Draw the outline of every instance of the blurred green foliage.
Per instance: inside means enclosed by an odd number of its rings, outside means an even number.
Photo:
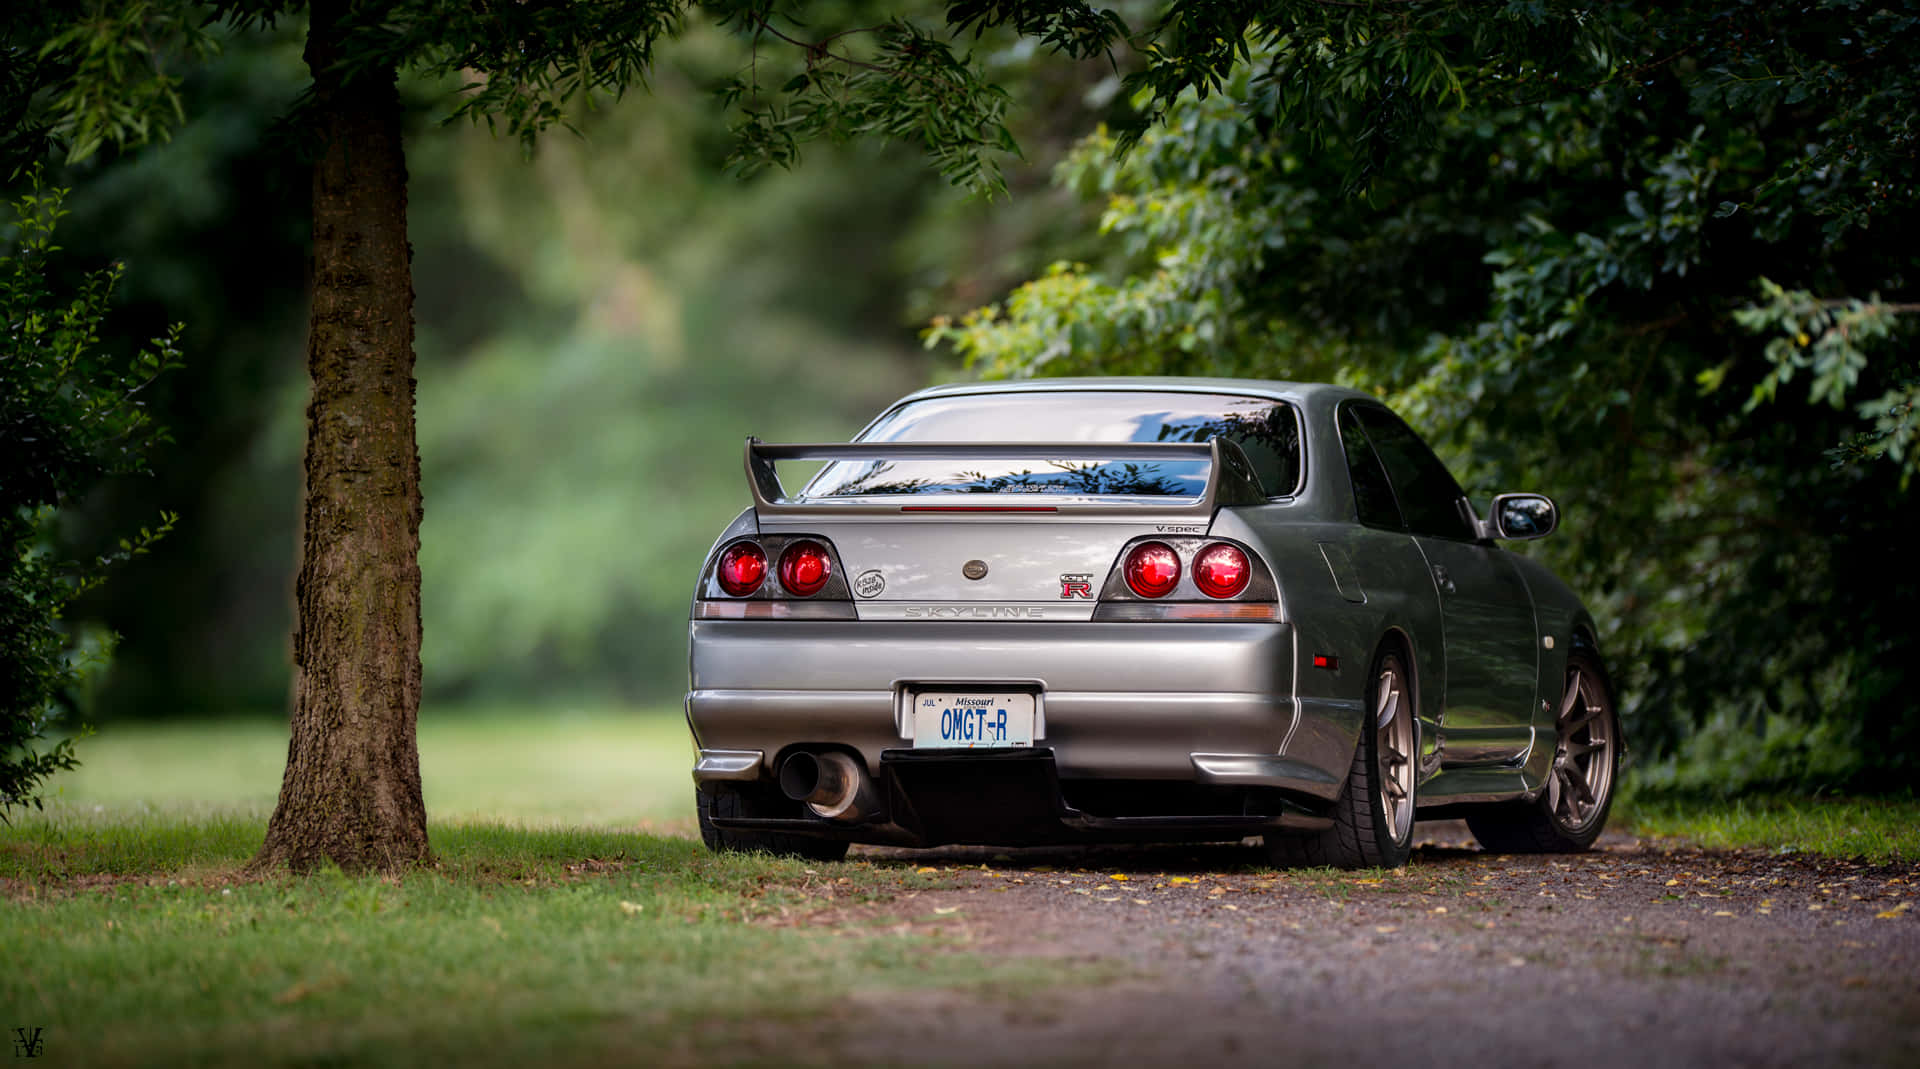
[[[121,270],[117,265],[88,271],[70,288],[51,281],[50,262],[60,250],[53,240],[66,191],[45,187],[38,169],[28,175],[29,190],[10,206],[0,234],[0,466],[0,820],[16,807],[40,806],[43,780],[75,765],[71,741],[49,728],[111,645],[111,636],[90,633],[63,618],[71,603],[104,580],[108,568],[146,553],[175,520],[163,511],[158,525],[120,536],[112,546],[78,560],[65,559],[52,545],[64,513],[105,478],[146,472],[151,446],[166,436],[139,395],[180,362],[178,326],[127,354],[102,343],[101,325]]]
[[[1920,768],[1920,711],[1908,697],[1920,646],[1910,610],[1920,597],[1920,566],[1908,548],[1920,511],[1912,494],[1912,306],[1920,193],[1913,115],[1920,113],[1920,5],[1713,3],[1596,9],[1560,4],[1329,5],[1280,1],[1245,5],[1173,4],[1137,102],[1163,124],[1095,135],[1058,170],[1059,181],[1101,208],[1106,253],[1065,260],[1000,301],[928,330],[988,376],[1207,372],[1345,382],[1385,394],[1445,447],[1475,495],[1524,488],[1554,493],[1569,521],[1537,549],[1590,600],[1624,697],[1629,737],[1643,757],[1669,762],[1655,780],[1711,790],[1909,783]]]
[[[909,348],[915,318],[983,374],[1220,373],[1347,382],[1386,394],[1441,442],[1478,495],[1527,486],[1556,494],[1570,522],[1537,547],[1594,605],[1650,782],[1737,788],[1905,782],[1915,772],[1920,716],[1906,699],[1920,564],[1903,548],[1915,524],[1912,331],[1920,5],[1719,1],[1596,10],[1573,3],[1188,3],[1121,6],[1141,35],[1117,64],[1058,61],[1037,42],[986,34],[965,62],[1011,89],[1007,120],[1035,166],[1007,171],[1014,202],[991,210],[951,193],[912,152],[860,142],[812,149],[807,168],[730,180],[742,144],[709,97],[732,91],[761,131],[758,162],[788,162],[775,95],[835,92],[806,53],[769,53],[763,88],[741,37],[699,22],[655,57],[648,96],[551,117],[585,136],[544,138],[530,157],[475,130],[435,123],[460,108],[458,76],[407,82],[426,506],[422,553],[429,694],[607,692],[664,699],[682,688],[685,599],[706,543],[742,503],[739,439],[845,437],[883,402],[941,369]],[[195,359],[153,402],[180,431],[152,486],[99,497],[69,535],[78,553],[162,500],[185,516],[175,538],[79,608],[127,634],[106,711],[155,714],[282,703],[304,388],[298,375],[307,176],[277,122],[304,83],[297,27],[220,32],[221,54],[176,87],[192,122],[158,151],[100,154],[67,168],[79,253],[129,260],[112,329],[135,338],[182,318]],[[1041,31],[1075,43],[1116,31],[1061,7]],[[1063,162],[1051,192],[1035,177],[1097,118],[1110,123]],[[766,7],[720,5],[740,28]],[[1027,277],[1003,302],[959,317]]]
[[[1031,234],[1055,234],[1047,246],[1075,248],[1085,207],[1046,186],[1044,166],[1007,170],[1018,203],[991,208],[950,188],[911,147],[863,141],[812,148],[806,167],[739,180],[728,171],[735,143],[713,95],[748,64],[746,45],[717,26],[696,22],[657,55],[648,91],[599,108],[576,104],[534,153],[466,124],[442,124],[459,104],[459,79],[408,79],[411,236],[415,250],[426,682],[429,697],[589,693],[672,701],[685,689],[685,618],[694,574],[713,537],[747,501],[739,451],[744,438],[841,438],[943,366],[913,343],[918,316],[974,303],[1040,266]],[[164,144],[124,153],[109,146],[59,172],[72,186],[74,251],[128,262],[109,330],[140,338],[168,319],[183,319],[195,363],[159,386],[152,403],[177,429],[150,482],[97,494],[68,535],[75,552],[90,552],[114,525],[165,503],[183,516],[169,541],[77,608],[125,635],[97,711],[106,718],[281,707],[285,703],[305,394],[302,370],[308,175],[282,118],[306,82],[298,24],[274,29],[220,30],[218,53],[178,86],[189,121]],[[1028,152],[1045,162],[1117,106],[1110,66],[1035,61],[1040,53],[989,37],[980,50],[996,78],[1020,78],[1024,103],[1007,114]]]

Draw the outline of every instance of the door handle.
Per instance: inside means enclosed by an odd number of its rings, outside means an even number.
[[[1455,593],[1457,589],[1444,566],[1440,565],[1434,565],[1432,570],[1436,584],[1443,592],[1450,594]]]

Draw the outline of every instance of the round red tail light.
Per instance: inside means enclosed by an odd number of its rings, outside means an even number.
[[[1204,548],[1195,558],[1194,569],[1195,584],[1209,597],[1224,599],[1234,597],[1247,588],[1251,577],[1251,567],[1247,555],[1238,547],[1223,543],[1215,543]]]
[[[1147,542],[1136,546],[1127,556],[1123,566],[1125,580],[1134,593],[1144,598],[1158,598],[1172,592],[1178,584],[1181,568],[1180,559],[1173,549],[1160,542]]]
[[[825,586],[831,574],[831,560],[828,551],[818,542],[803,540],[791,544],[781,556],[779,567],[780,582],[789,593],[802,597],[814,595]]]
[[[753,593],[761,586],[767,571],[767,560],[764,552],[758,544],[750,541],[735,542],[722,552],[716,570],[716,577],[722,589],[731,596],[744,597]]]

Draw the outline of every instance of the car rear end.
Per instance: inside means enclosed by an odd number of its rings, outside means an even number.
[[[693,607],[688,718],[697,745],[696,786],[738,803],[711,810],[720,829],[911,845],[960,842],[1010,845],[1096,839],[1234,838],[1280,827],[1314,827],[1340,783],[1333,772],[1285,756],[1296,721],[1293,634],[1261,547],[1214,531],[1220,511],[1266,505],[1269,488],[1234,441],[1218,437],[1179,443],[865,441],[843,446],[747,446],[754,505],[729,527],[707,558]],[[834,461],[798,498],[785,497],[773,465],[806,459]]]

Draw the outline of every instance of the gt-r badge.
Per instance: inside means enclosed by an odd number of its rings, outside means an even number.
[[[856,577],[853,585],[855,593],[864,598],[873,598],[882,593],[886,584],[882,574],[878,569],[864,571]]]
[[[1092,576],[1087,574],[1062,574],[1060,578],[1062,599],[1089,599],[1093,598],[1092,587]]]

